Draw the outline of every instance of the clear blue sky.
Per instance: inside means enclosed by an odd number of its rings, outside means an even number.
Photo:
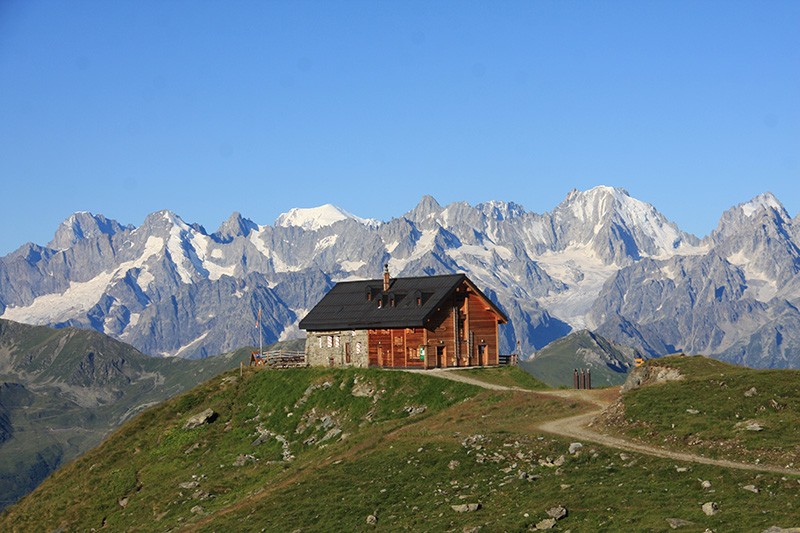
[[[361,216],[387,220],[412,208],[425,193],[442,202],[512,200],[537,213],[551,210],[573,188],[586,189],[599,184],[626,187],[633,196],[651,203],[686,230],[702,236],[714,228],[723,210],[764,191],[773,191],[794,217],[800,209],[800,1],[467,2],[253,1],[0,1],[0,256],[27,242],[48,243],[59,223],[75,211],[86,210],[139,226],[149,212],[167,208],[213,232],[234,211],[265,225],[290,208],[333,203]]]

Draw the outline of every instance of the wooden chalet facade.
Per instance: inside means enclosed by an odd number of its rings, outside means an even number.
[[[306,360],[311,366],[343,366],[405,368],[422,368],[498,365],[499,325],[507,323],[508,319],[464,274],[390,279],[387,267],[383,279],[337,283],[300,323],[300,328],[307,331]]]

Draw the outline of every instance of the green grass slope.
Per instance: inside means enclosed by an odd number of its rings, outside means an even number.
[[[644,381],[642,386],[625,393],[615,409],[610,410],[607,419],[608,427],[614,431],[646,442],[714,457],[800,467],[800,370],[754,370],[699,356],[671,356],[647,361],[646,365],[634,371],[632,378]],[[669,375],[678,380],[666,380]]]
[[[588,406],[533,392],[489,391],[423,374],[376,370],[310,368],[290,370],[246,370],[243,377],[233,370],[138,416],[114,433],[103,444],[51,476],[33,493],[0,516],[0,531],[99,529],[141,531],[528,531],[547,517],[547,510],[561,505],[568,511],[556,528],[575,531],[671,531],[669,519],[686,521],[683,531],[760,531],[774,525],[795,525],[800,485],[796,477],[729,470],[703,465],[679,465],[671,461],[585,444],[576,454],[569,454],[570,442],[541,433],[535,428],[542,420],[578,414]],[[211,408],[217,415],[211,422],[189,430],[185,425],[192,415]],[[719,513],[706,517],[700,506],[709,500],[718,503]],[[759,495],[741,488],[757,484]],[[473,512],[460,509],[464,504],[475,504]],[[712,487],[704,489],[699,480],[708,480]]]
[[[500,366],[491,368],[477,368],[458,370],[462,374],[479,379],[481,381],[507,387],[512,387],[530,390],[544,390],[549,388],[549,386],[528,373],[517,367],[509,366]]]
[[[590,369],[592,384],[594,388],[619,385],[624,382],[636,354],[634,350],[616,345],[601,336],[586,330],[581,330],[552,342],[537,352],[532,359],[519,362],[520,367],[538,379],[554,387],[573,387],[573,373],[575,369]]]
[[[61,464],[96,445],[110,431],[143,409],[196,385],[246,359],[238,353],[197,361],[155,358],[144,355],[132,347],[96,332],[74,329],[57,329],[30,326],[0,319],[0,510],[31,490]]]

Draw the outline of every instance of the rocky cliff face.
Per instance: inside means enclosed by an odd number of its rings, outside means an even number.
[[[659,260],[647,259],[623,268],[612,276],[593,305],[588,317],[600,333],[620,342],[635,346],[654,355],[677,351],[707,354],[732,362],[757,367],[795,367],[800,365],[797,355],[798,341],[798,275],[800,264],[796,224],[772,195],[766,194],[733,208],[724,214],[717,229],[692,253]]]
[[[336,281],[380,277],[385,262],[394,277],[465,272],[510,316],[511,324],[502,330],[502,350],[510,352],[519,344],[526,354],[576,329],[592,328],[608,338],[655,356],[685,349],[758,366],[799,366],[798,303],[800,299],[800,229],[774,196],[765,194],[725,212],[716,231],[701,241],[679,229],[652,206],[631,197],[624,190],[598,186],[588,191],[572,191],[551,213],[529,213],[517,204],[504,202],[440,204],[428,196],[402,217],[385,222],[363,219],[332,206],[292,210],[270,226],[261,226],[235,213],[214,234],[167,211],[152,213],[138,229],[83,212],[72,216],[59,229],[48,247],[29,244],[0,260],[0,316],[27,323],[91,328],[128,342],[150,355],[200,357],[259,342],[254,317],[263,308],[261,331],[265,342],[301,335],[296,324]]]

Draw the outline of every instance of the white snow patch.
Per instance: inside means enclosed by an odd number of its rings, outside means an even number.
[[[137,279],[137,282],[141,289],[145,291],[148,289],[150,284],[154,281],[155,277],[147,270],[143,269],[140,273]]]
[[[251,233],[249,239],[250,241],[256,248],[265,258],[270,259],[272,256],[271,250],[265,245],[264,241],[260,238],[263,232],[262,228],[263,227],[259,226],[259,230]]]
[[[62,293],[48,294],[37,297],[30,305],[23,307],[7,307],[1,318],[29,324],[48,324],[61,322],[86,313],[97,303],[114,276],[114,272],[105,272],[86,282],[71,282],[68,288]]]
[[[201,335],[197,338],[189,343],[181,347],[176,351],[171,353],[169,352],[161,352],[160,355],[164,357],[179,357],[183,353],[198,346],[208,335],[210,333],[207,331]]]
[[[483,259],[484,260],[490,260],[492,256],[491,251],[483,247],[476,245],[463,245],[458,248],[447,250],[447,255],[454,259],[461,258],[465,256],[469,256]]]
[[[587,327],[586,315],[599,294],[605,281],[620,269],[615,265],[606,265],[588,245],[577,245],[560,252],[543,254],[537,258],[538,265],[553,278],[559,280],[568,286],[568,290],[548,296],[539,300],[550,313],[567,322],[576,329],[583,329]]]
[[[401,241],[393,241],[393,242],[387,245],[386,244],[386,249],[387,253],[391,254],[399,245]]]
[[[362,260],[358,261],[342,261],[341,264],[342,270],[349,272],[353,272],[356,271],[365,265],[366,265],[366,262]]]
[[[178,274],[184,284],[190,284],[193,280],[187,264],[191,262],[186,255],[181,245],[182,241],[181,235],[186,229],[182,228],[180,224],[175,224],[170,230],[170,235],[167,243],[167,247]],[[165,213],[164,217],[168,220],[172,219]]]
[[[189,242],[200,262],[200,267],[208,273],[208,279],[214,281],[219,279],[224,275],[234,277],[236,270],[236,264],[225,266],[212,261],[211,258],[221,258],[225,255],[220,248],[210,249],[215,243],[210,237],[197,233],[192,233],[189,238]]]
[[[289,227],[294,226],[313,231],[332,225],[342,220],[351,219],[370,227],[378,227],[382,222],[372,219],[365,219],[352,214],[338,207],[331,204],[326,204],[318,207],[308,208],[293,208],[289,212],[281,214],[277,219],[275,223],[276,226]]]
[[[740,205],[740,206],[746,217],[752,217],[757,211],[773,209],[780,211],[785,210],[778,200],[770,193],[765,193],[755,197],[750,201]]]
[[[315,248],[315,252],[326,249],[331,247],[335,244],[338,239],[338,235],[335,234],[325,237],[316,243]]]
[[[147,270],[146,261],[157,254],[164,248],[164,240],[161,238],[149,236],[145,244],[145,248],[141,256],[135,260],[129,262],[123,263],[118,267],[117,272],[118,277],[124,276],[131,268],[142,268],[137,278],[137,282],[141,289],[146,291],[154,279],[154,276]]]
[[[767,302],[776,296],[778,292],[778,286],[777,281],[764,272],[755,268],[751,263],[751,259],[740,251],[726,258],[728,262],[742,269],[744,273],[747,286],[745,296],[750,297],[762,302]]]
[[[415,246],[412,252],[408,257],[400,258],[392,257],[389,261],[389,267],[392,272],[400,273],[410,263],[421,258],[426,253],[432,250],[435,239],[437,234],[437,230],[425,230],[415,244]]]

